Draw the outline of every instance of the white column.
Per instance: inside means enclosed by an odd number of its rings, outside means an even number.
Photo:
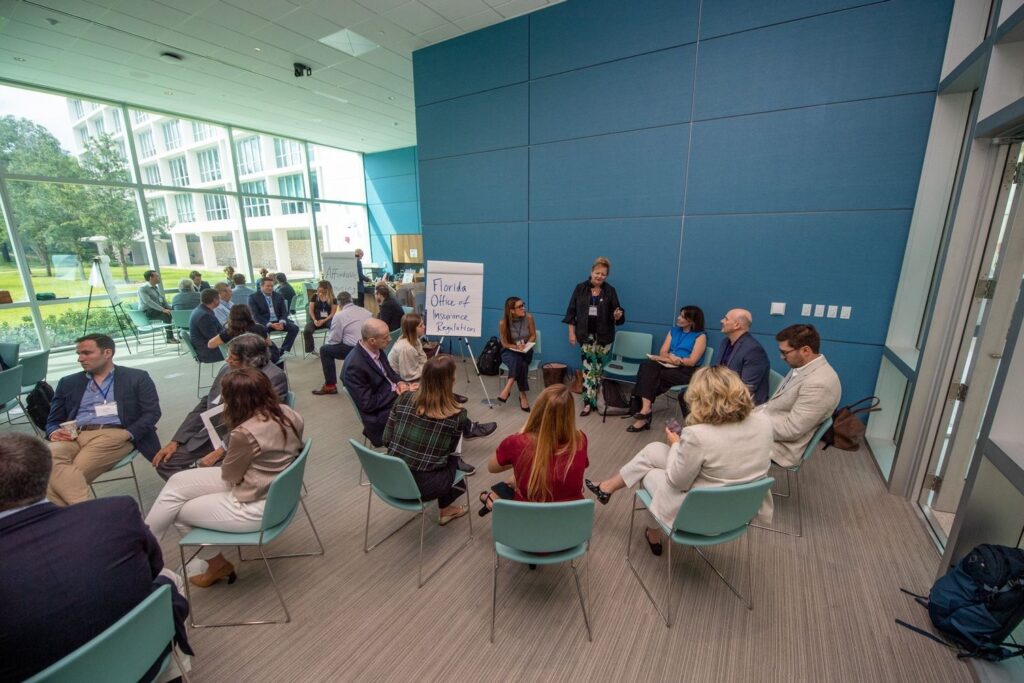
[[[287,229],[276,228],[272,230],[272,234],[276,263],[276,268],[278,272],[288,272],[292,271],[290,253],[288,247]]]
[[[237,265],[235,267],[237,272],[249,273],[251,269],[249,264],[246,261],[246,250],[242,234],[240,230],[232,230],[231,232]]]
[[[179,267],[183,266],[192,262],[188,251],[186,235],[184,233],[172,232],[171,237],[172,247],[174,251],[176,261]]]
[[[199,234],[203,266],[208,269],[218,269],[215,248],[213,238],[213,233],[205,232]]]
[[[169,255],[168,244],[165,240],[162,239],[158,240],[154,240],[154,248],[159,266],[166,266],[170,265],[170,260]]]

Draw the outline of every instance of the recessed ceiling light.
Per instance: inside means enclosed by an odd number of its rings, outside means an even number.
[[[263,51],[262,50],[260,47],[259,47],[254,47],[253,50],[258,53]]]
[[[25,58],[17,56],[16,55],[13,59],[18,62],[26,62],[27,60]]]
[[[390,101],[394,101],[395,99],[395,97],[393,96],[388,96],[387,100],[388,99]]]
[[[332,34],[319,38],[319,42],[349,55],[357,57],[381,46],[366,37],[348,29],[343,29]]]
[[[393,122],[393,126],[399,126],[399,123],[397,122]]]
[[[184,58],[179,53],[169,52],[163,52],[159,55],[161,60],[168,63],[175,64],[182,62]]]

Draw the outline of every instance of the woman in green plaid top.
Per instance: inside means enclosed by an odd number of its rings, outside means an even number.
[[[422,372],[419,388],[413,392],[406,392],[399,396],[392,407],[384,433],[384,442],[390,455],[403,459],[408,464],[423,500],[437,500],[439,509],[439,521],[442,526],[467,513],[467,505],[452,505],[466,490],[454,484],[460,458],[455,450],[464,431],[470,424],[466,410],[457,402],[453,391],[456,374],[455,361],[449,356],[439,356],[428,360]]]

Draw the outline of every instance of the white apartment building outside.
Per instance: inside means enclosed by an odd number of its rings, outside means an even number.
[[[129,108],[130,125],[150,216],[167,218],[168,236],[153,239],[159,264],[214,272],[230,265],[244,272],[264,268],[298,278],[314,276],[318,260],[314,258],[313,215],[322,251],[363,249],[370,253],[362,154],[241,129],[230,129],[218,125]],[[128,160],[127,127],[120,107],[66,98],[78,155],[83,153],[90,138],[109,134]],[[141,234],[133,254],[136,263],[147,262]],[[246,264],[243,237],[243,219],[252,264]],[[237,177],[231,163],[232,140],[237,164]]]

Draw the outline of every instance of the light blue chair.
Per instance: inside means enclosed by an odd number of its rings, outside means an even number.
[[[300,495],[306,463],[313,441],[307,438],[302,450],[295,460],[273,480],[269,489],[259,530],[251,532],[231,532],[194,528],[178,541],[182,568],[186,567],[185,547],[237,546],[240,560],[245,561],[241,553],[241,546],[255,546],[265,565],[285,615],[284,620],[264,620],[237,622],[200,624],[195,622],[196,608],[190,593],[190,581],[185,581],[186,594],[190,605],[190,625],[195,628],[281,623],[289,623],[290,615],[269,563],[268,559],[316,556],[323,556],[324,549],[312,519]],[[318,546],[318,551],[275,555],[266,555],[263,550],[265,545],[271,543],[289,527],[300,506],[306,516]]]
[[[207,391],[212,385],[213,378],[222,361],[207,362],[200,359],[189,334],[182,334],[181,341],[188,350],[193,359],[198,364],[197,377],[197,397],[202,397],[203,388],[201,383],[202,369],[204,365],[210,366],[211,370],[210,374],[211,384],[206,387]],[[226,359],[227,356],[224,351],[228,345],[220,345],[222,356]]]
[[[611,352],[611,358],[604,368],[603,373],[606,379],[630,383],[635,383],[640,364],[652,350],[653,336],[648,333],[625,331],[617,331],[614,340]],[[606,421],[607,413],[602,414],[602,422]]]
[[[171,312],[171,326],[178,331],[178,336],[181,338],[188,335],[190,327],[190,320],[193,310],[182,310],[178,309]],[[181,355],[180,346],[178,355]]]
[[[784,379],[785,376],[773,370],[770,370],[769,375],[769,393],[768,391],[769,398],[773,396]]]
[[[24,406],[21,402],[20,398],[22,386],[23,368],[21,365],[16,365],[6,370],[0,372],[0,413],[5,413],[7,416],[8,424],[14,425],[11,419],[10,411],[16,408],[21,408],[24,413]]]
[[[786,473],[787,489],[785,494],[779,493],[773,493],[773,495],[784,498],[790,497],[791,492],[798,502],[798,532],[794,534],[780,529],[751,524],[753,527],[797,537],[802,537],[802,496],[799,490],[799,476],[802,465],[810,460],[818,445],[825,433],[833,424],[833,418],[829,417],[821,423],[815,431],[806,447],[799,463],[792,467],[784,467],[773,461],[772,466],[784,469]],[[791,475],[795,481],[792,485],[790,482]]]
[[[150,320],[144,312],[126,307],[125,311],[138,333],[150,335],[153,355],[156,356],[156,343],[157,337],[164,333],[172,325],[160,321]]]
[[[408,306],[402,306],[403,312],[406,314],[412,313],[415,311],[414,307]]]
[[[528,368],[528,374],[536,371],[541,366],[542,344],[542,334],[538,329],[536,332],[536,339],[533,358]],[[503,371],[507,376],[509,369],[503,361],[499,367],[498,380],[499,392],[503,385],[503,380],[501,376]]]
[[[137,477],[137,473],[134,467],[134,459],[140,455],[139,451],[133,449],[110,468],[109,472],[114,472],[125,467],[129,467],[131,472],[130,476],[111,477],[94,480],[90,485],[94,497],[98,497],[96,493],[95,486],[99,484],[104,484],[131,479],[134,483],[138,502],[140,510],[144,510],[139,483]]]
[[[339,392],[345,395],[349,399],[356,417],[360,425],[363,424],[361,415],[359,408],[354,399],[345,386],[339,381],[338,386]],[[360,486],[369,486],[371,483],[363,481],[364,470],[362,466],[360,468],[359,478],[358,482]],[[367,438],[364,433],[362,444],[365,448],[367,442]]]
[[[18,364],[23,368],[21,395],[27,395],[33,390],[38,382],[45,380],[48,369],[48,362],[50,355],[50,350],[20,356]]]
[[[673,621],[672,590],[673,577],[672,548],[675,544],[690,546],[711,567],[748,609],[752,609],[752,602],[743,596],[707,558],[700,548],[722,544],[739,538],[744,535],[774,481],[770,476],[752,482],[721,487],[707,487],[691,489],[684,499],[671,529],[652,515],[651,516],[667,539],[667,610],[662,612],[633,562],[630,553],[632,542],[635,511],[650,508],[652,497],[648,491],[638,487],[634,494],[634,501],[640,503],[641,507],[632,506],[626,552],[627,562],[652,604],[669,628]],[[750,538],[746,540],[747,552],[747,595],[751,594]]]
[[[388,355],[402,333],[401,326],[399,328],[389,333],[390,340],[388,344],[385,349],[381,352],[386,356]]]
[[[288,391],[286,396],[285,403],[286,405],[294,410],[295,406],[296,397],[294,392]]]
[[[4,365],[9,368],[19,364],[20,342],[0,342],[0,360],[2,360]]]
[[[418,487],[407,464],[399,458],[375,451],[350,438],[351,444],[369,480],[370,488],[368,495],[367,513],[364,534],[364,554],[368,552],[415,520],[418,515],[421,521],[418,570],[418,588],[421,587],[473,540],[472,520],[472,510],[466,514],[469,532],[468,536],[456,550],[447,554],[447,558],[424,579],[423,574],[423,554],[426,511],[429,504],[421,499]],[[371,503],[375,495],[383,502],[396,509],[418,513],[372,545],[368,541]],[[456,472],[455,484],[462,483],[469,506],[470,496],[469,487],[465,480],[465,473],[460,470]]]
[[[498,499],[493,504],[492,534],[494,541],[494,559],[492,589],[492,612],[490,642],[494,643],[497,597],[497,582],[500,558],[529,565],[547,565],[570,562],[587,632],[588,641],[593,641],[588,612],[575,561],[585,555],[587,559],[587,594],[590,595],[589,543],[593,531],[594,501],[589,499],[565,502],[535,503]]]
[[[103,681],[107,683],[134,683],[143,677],[174,637],[175,631],[170,585],[162,585],[146,597],[143,601],[100,634],[50,666],[28,679],[26,683],[77,683],[83,681]],[[164,657],[158,673],[163,673],[173,657],[185,682],[189,680],[176,651],[172,648],[169,654]]]
[[[673,394],[677,398],[687,390],[689,384],[673,385],[665,394],[667,401],[669,394]],[[700,367],[709,367],[714,354],[714,348],[708,345],[704,353]]]

